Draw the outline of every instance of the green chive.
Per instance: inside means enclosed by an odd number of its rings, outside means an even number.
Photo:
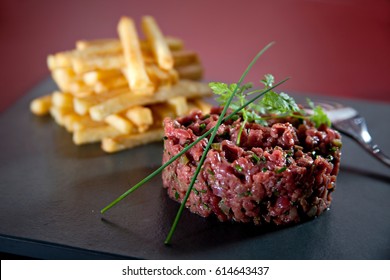
[[[240,165],[236,164],[238,165],[235,165],[235,169],[240,172],[244,171],[243,170],[243,169]]]
[[[260,158],[254,153],[253,153],[251,158],[253,162],[253,163],[257,164],[260,160]]]
[[[180,152],[168,160],[165,164],[161,166],[153,172],[129,189],[124,193],[101,210],[101,214],[104,214],[108,210],[114,206],[130,194],[149,181],[177,159],[191,148],[197,144],[202,140],[209,135],[215,130],[217,131],[214,127],[201,136],[200,136],[193,142],[186,147]],[[266,93],[272,90],[282,84],[286,82],[289,78],[285,78],[285,79],[281,81],[273,86],[263,91],[253,98],[246,103],[242,106],[235,110],[229,115],[222,120],[227,121],[245,107],[252,103],[258,99]],[[169,156],[171,154],[168,152]]]
[[[166,162],[166,163],[146,177],[101,210],[102,214],[114,206],[127,196],[136,190],[141,186],[150,180],[178,158],[183,154],[202,140],[209,135],[212,134],[209,140],[206,148],[199,163],[198,167],[191,182],[187,192],[183,200],[170,231],[165,241],[165,245],[169,243],[172,237],[184,208],[187,200],[198,175],[205,159],[206,155],[217,132],[218,128],[222,122],[227,120],[231,118],[239,112],[244,108],[258,99],[266,93],[277,87],[288,80],[290,78],[286,78],[273,86],[266,89],[250,100],[235,110],[229,115],[227,117],[223,117],[226,113],[226,112],[235,93],[240,86],[243,80],[246,76],[257,60],[273,43],[270,43],[262,50],[258,53],[249,65],[237,84],[235,89],[226,104],[217,122],[216,126],[208,131]]]
[[[285,166],[281,168],[276,170],[275,172],[278,174],[279,174],[285,171],[287,168],[286,166]]]
[[[189,195],[202,166],[204,162],[209,149],[217,133],[218,128],[219,128],[230,105],[230,104],[234,97],[242,82],[254,64],[258,59],[268,48],[272,46],[273,43],[269,44],[257,54],[244,72],[237,84],[234,90],[227,101],[219,117],[215,126],[208,142],[205,150],[200,160],[196,170],[188,188],[186,195],[183,200],[170,231],[169,232],[164,244],[169,244],[172,237],[176,228],[185,206],[186,202],[188,199]]]

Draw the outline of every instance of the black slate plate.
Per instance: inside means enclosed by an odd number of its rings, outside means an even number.
[[[91,259],[134,258],[159,259],[390,259],[390,171],[372,158],[352,141],[344,137],[342,165],[331,209],[318,218],[302,224],[281,229],[269,228],[257,228],[249,225],[223,224],[213,219],[204,219],[185,211],[170,247],[163,243],[179,205],[168,198],[163,189],[160,177],[155,178],[103,216],[99,214],[100,209],[160,165],[162,149],[162,143],[157,143],[110,155],[101,151],[99,145],[75,146],[67,132],[48,117],[36,117],[29,112],[29,103],[32,98],[45,94],[55,88],[52,80],[46,79],[12,107],[0,116],[1,149],[0,165],[0,251],[29,257],[51,259]],[[390,129],[387,121],[390,117],[390,105],[346,100],[338,100],[356,108],[365,116],[375,140],[385,150],[390,151]]]

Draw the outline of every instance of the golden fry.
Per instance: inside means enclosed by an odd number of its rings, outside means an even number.
[[[137,126],[138,131],[142,133],[146,131],[153,123],[153,117],[152,112],[150,108],[139,106],[134,106],[127,110],[125,114],[128,119]]]
[[[100,141],[104,138],[109,137],[113,137],[117,136],[121,134],[121,132],[109,125],[103,125],[105,126],[90,127],[83,129],[75,131],[73,135],[73,142],[77,145],[99,142]]]
[[[145,35],[151,47],[158,65],[161,68],[165,70],[169,70],[173,68],[174,61],[171,52],[165,39],[161,31],[154,18],[150,16],[144,16],[142,19],[142,27]]]
[[[166,101],[174,109],[176,116],[182,116],[188,113],[188,109],[189,110],[186,98],[182,96],[180,96],[172,98]]]
[[[52,95],[52,101],[53,105],[57,107],[68,108],[72,109],[73,107],[73,95],[69,93],[65,93],[57,91],[54,91]]]
[[[41,116],[48,114],[50,111],[51,106],[52,102],[52,96],[50,95],[47,95],[40,97],[33,100],[32,101],[30,104],[30,109],[33,114]]]
[[[109,115],[117,113],[125,110],[128,108],[139,105],[153,104],[165,101],[174,97],[181,96],[188,98],[198,97],[211,95],[212,93],[207,84],[199,83],[199,82],[183,80],[172,86],[163,86],[152,96],[141,96],[130,93],[124,93],[99,103],[99,102],[94,101],[86,105],[89,109],[89,113],[94,120],[100,121]],[[76,104],[77,100],[75,98],[75,108],[76,112],[79,112]]]
[[[127,134],[136,132],[137,130],[136,126],[128,119],[118,114],[112,114],[114,115],[110,115],[105,118],[105,122],[124,134]]]
[[[151,95],[154,91],[154,85],[150,80],[146,72],[139,41],[135,26],[135,25],[132,19],[126,17],[122,17],[118,25],[118,31],[124,54],[126,63],[126,68],[123,70],[126,77],[129,82],[130,88],[134,93],[144,95]]]
[[[147,144],[153,142],[159,141],[163,138],[164,133],[163,129],[155,129],[142,133],[136,134],[120,135],[115,137],[111,137],[103,138],[101,148],[106,152],[111,153],[120,151],[126,149],[132,148],[138,146]]]

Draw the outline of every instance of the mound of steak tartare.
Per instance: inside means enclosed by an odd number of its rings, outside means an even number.
[[[238,117],[234,120],[229,120],[220,126],[197,180],[186,204],[190,211],[205,217],[215,214],[220,221],[233,221],[246,223],[263,224],[269,223],[279,225],[294,223],[319,215],[329,207],[331,202],[331,194],[335,188],[336,177],[339,169],[341,140],[339,133],[324,125],[317,128],[309,121],[296,118],[270,119],[267,127],[254,123],[247,123],[242,132],[239,145],[236,144],[242,120]],[[213,108],[209,115],[203,115],[199,111],[175,120],[165,118],[164,125],[165,131],[163,161],[164,163],[215,125],[221,112],[221,108]],[[163,184],[171,198],[179,202],[183,199],[208,140],[207,136],[177,160],[163,170]]]

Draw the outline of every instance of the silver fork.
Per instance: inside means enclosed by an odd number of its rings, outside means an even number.
[[[390,167],[390,157],[385,154],[373,141],[371,136],[368,131],[366,122],[364,118],[354,109],[343,105],[338,103],[326,102],[321,102],[315,101],[314,104],[319,105],[324,109],[332,123],[332,126],[339,131],[354,140],[374,157],[384,164]]]

